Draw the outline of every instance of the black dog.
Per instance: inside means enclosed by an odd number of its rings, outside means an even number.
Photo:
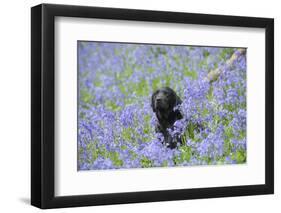
[[[172,128],[175,121],[182,119],[183,117],[179,109],[173,109],[177,106],[182,103],[181,99],[178,96],[172,89],[168,87],[164,87],[164,88],[159,89],[153,93],[151,103],[152,108],[156,115],[158,120],[158,123],[155,129],[157,133],[158,132],[164,134],[164,142],[167,147],[171,148],[175,148],[180,141],[181,144],[181,139],[179,138],[173,138],[169,133],[167,129],[168,128]]]

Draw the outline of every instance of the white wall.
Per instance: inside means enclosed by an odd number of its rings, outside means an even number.
[[[1,25],[0,42],[1,65],[0,86],[1,101],[0,110],[1,147],[0,156],[1,168],[0,183],[0,212],[39,212],[40,210],[29,205],[30,187],[30,7],[43,2],[34,0],[26,1],[11,1],[1,1],[1,17],[0,21]],[[281,147],[279,142],[281,138],[280,130],[281,124],[280,107],[281,76],[279,71],[281,65],[279,60],[281,48],[280,44],[281,32],[281,18],[280,7],[277,0],[255,1],[235,0],[231,1],[207,0],[195,0],[191,1],[185,0],[160,0],[162,1],[130,0],[117,1],[111,0],[104,1],[84,0],[77,1],[71,0],[60,0],[54,1],[45,0],[44,3],[73,4],[113,7],[119,7],[143,9],[179,11],[187,12],[234,15],[269,17],[275,18],[275,95],[275,173],[275,195],[256,196],[228,198],[196,200],[124,205],[118,205],[50,210],[52,212],[88,212],[92,211],[107,212],[147,212],[152,210],[155,212],[199,212],[252,212],[256,211],[265,212],[276,212],[281,201],[281,170],[280,166],[281,158],[279,152]]]

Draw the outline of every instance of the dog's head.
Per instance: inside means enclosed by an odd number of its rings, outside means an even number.
[[[164,87],[155,91],[152,96],[151,105],[154,112],[158,111],[163,112],[169,112],[173,111],[174,107],[180,104],[181,104],[181,100],[177,95],[172,89],[168,87]]]

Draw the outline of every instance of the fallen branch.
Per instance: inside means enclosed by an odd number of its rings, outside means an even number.
[[[225,66],[216,68],[216,69],[210,71],[207,76],[206,79],[207,80],[210,82],[212,82],[216,80],[217,80],[217,79],[223,70],[223,68],[227,67],[231,67],[238,58],[239,57],[242,55],[244,55],[246,53],[246,49],[244,47],[243,49],[241,48],[234,52],[230,58],[230,59],[227,60]]]

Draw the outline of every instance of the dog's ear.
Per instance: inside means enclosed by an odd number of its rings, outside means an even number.
[[[155,102],[155,98],[158,92],[158,90],[156,91],[152,94],[151,101],[151,106],[153,110],[154,113],[156,111]]]
[[[176,115],[177,119],[182,119],[183,117],[182,113],[180,109],[177,109],[176,111]],[[176,106],[180,105],[182,102],[182,101],[178,95],[176,97]]]
[[[182,101],[178,95],[176,95],[176,106],[181,104],[182,102]]]

